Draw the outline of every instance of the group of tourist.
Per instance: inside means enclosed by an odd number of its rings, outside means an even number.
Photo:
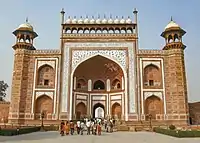
[[[103,124],[105,129],[108,132],[113,132],[113,128],[114,124],[113,125],[113,120],[110,119],[108,122],[106,119],[92,119],[90,120],[86,118],[82,120],[72,121],[74,120],[69,121],[63,122],[65,121],[61,121],[60,130],[60,132],[61,136],[68,135],[74,135],[76,130],[76,133],[79,135],[83,135],[84,131],[88,132],[87,133],[87,135],[93,134],[94,135],[101,135],[102,129]]]

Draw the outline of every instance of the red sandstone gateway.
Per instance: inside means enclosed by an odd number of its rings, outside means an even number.
[[[184,58],[184,50],[186,46],[183,43],[182,37],[186,32],[177,24],[172,19],[167,25],[161,35],[164,39],[164,44],[163,49],[157,50],[146,50],[138,48],[138,33],[137,10],[134,10],[133,14],[134,20],[130,17],[126,18],[99,18],[89,17],[77,19],[69,17],[65,20],[65,12],[61,11],[61,35],[60,48],[53,50],[38,50],[33,44],[33,40],[38,36],[34,29],[28,21],[17,28],[13,33],[16,37],[16,42],[13,47],[15,54],[13,76],[12,96],[9,115],[9,123],[32,124],[38,123],[41,117],[41,113],[45,113],[44,118],[45,123],[50,124],[60,120],[67,120],[89,118],[113,118],[120,121],[127,121],[126,123],[139,123],[146,120],[155,121],[159,124],[167,123],[180,124],[187,124],[188,120],[187,91],[186,84]]]

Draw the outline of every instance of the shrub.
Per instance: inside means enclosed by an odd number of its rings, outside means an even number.
[[[177,128],[173,125],[170,125],[169,128],[171,130],[175,130]]]
[[[163,134],[175,137],[183,138],[190,137],[200,137],[200,131],[196,130],[188,131],[189,130],[185,130],[187,131],[175,130],[164,129],[162,128],[157,127],[153,129],[154,132]]]
[[[25,127],[27,128],[22,128],[8,129],[1,129],[0,131],[0,135],[3,136],[12,136],[16,135],[25,134],[33,132],[36,132],[40,130],[40,127]]]

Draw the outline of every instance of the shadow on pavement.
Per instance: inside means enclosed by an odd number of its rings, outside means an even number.
[[[48,139],[52,139],[59,138],[61,137],[59,133],[60,132],[52,132],[48,131],[50,132],[36,132],[28,134],[26,134],[15,136],[0,136],[0,142],[17,141],[36,140]],[[108,136],[111,134],[113,133],[101,133],[103,134],[99,136],[97,135],[87,135],[85,132],[83,136],[91,136],[95,137]],[[76,138],[77,136],[81,136],[83,135],[78,135],[76,134],[72,136],[70,134],[69,137],[74,137]]]
[[[59,132],[36,132],[34,133],[26,134],[15,136],[0,136],[0,142],[11,141],[20,141],[25,140],[23,141],[28,140],[36,140],[47,139],[51,139],[60,137],[60,136]]]

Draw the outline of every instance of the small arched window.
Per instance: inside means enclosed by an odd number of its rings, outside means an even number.
[[[112,82],[112,89],[120,89],[121,87],[121,85],[120,80],[116,79]]]
[[[97,80],[94,84],[94,88],[92,89],[102,90],[100,89],[105,89],[105,85],[103,81],[99,80]]]

